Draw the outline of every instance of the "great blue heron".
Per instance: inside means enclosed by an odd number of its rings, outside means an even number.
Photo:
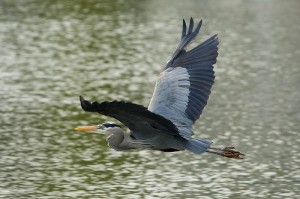
[[[207,152],[231,158],[241,159],[245,156],[232,147],[211,147],[212,142],[199,139],[193,138],[192,126],[199,117],[208,100],[211,88],[214,82],[214,77],[213,64],[215,64],[218,53],[218,43],[217,34],[211,37],[191,50],[186,50],[188,45],[198,34],[202,24],[202,20],[198,23],[197,27],[193,30],[194,23],[192,17],[187,31],[185,20],[183,22],[181,41],[179,43],[169,62],[159,76],[148,109],[140,105],[129,102],[119,101],[105,101],[100,103],[96,102],[91,103],[80,96],[80,100],[83,110],[90,112],[97,112],[101,114],[115,118],[128,127],[129,131],[123,131],[122,127],[116,124],[108,123],[92,126],[81,126],[74,129],[78,131],[92,131],[96,132],[99,128],[109,134],[108,141],[110,147],[116,150],[147,149],[169,152],[187,150],[197,154]]]

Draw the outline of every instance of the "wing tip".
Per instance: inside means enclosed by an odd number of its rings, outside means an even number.
[[[192,33],[194,24],[194,21],[192,17],[191,16],[188,30],[188,35]]]
[[[80,95],[79,98],[80,102],[84,101],[84,97]]]
[[[186,35],[186,24],[185,19],[183,19],[182,30],[182,34],[181,39],[185,37]]]
[[[96,111],[94,105],[93,107],[94,103],[92,103],[89,101],[84,99],[84,97],[80,96],[79,97],[80,103],[83,110],[89,112],[94,112]]]

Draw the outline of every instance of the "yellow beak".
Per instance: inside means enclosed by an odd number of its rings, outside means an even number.
[[[77,127],[73,130],[80,131],[93,131],[97,130],[97,126],[80,126],[78,127]]]

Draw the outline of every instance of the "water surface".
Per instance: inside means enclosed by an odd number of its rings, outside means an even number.
[[[77,0],[69,1],[41,0],[2,0],[0,4],[0,114],[0,198],[276,198],[297,198],[300,192],[300,164],[299,145],[300,115],[300,74],[299,1],[240,1],[115,1]],[[114,99],[131,101],[147,106],[152,93],[156,78],[175,48],[181,33],[181,19],[191,17],[205,20],[200,35],[195,42],[200,42],[218,32],[220,41],[218,62],[215,68],[216,80],[208,105],[194,128],[197,137],[213,140],[216,145],[235,146],[248,156],[245,160],[231,160],[209,154],[198,156],[187,152],[169,153],[150,151],[118,152],[108,148],[105,137],[75,133],[72,128],[79,125],[96,124],[114,119],[83,112],[79,105],[78,95],[83,95],[88,99],[101,101]]]

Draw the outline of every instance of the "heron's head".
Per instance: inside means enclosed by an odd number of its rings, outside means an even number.
[[[121,128],[121,126],[113,123],[104,123],[102,124],[90,126],[80,126],[75,128],[76,131],[82,131],[89,132],[100,133],[104,131],[109,132],[114,129],[119,128]]]

